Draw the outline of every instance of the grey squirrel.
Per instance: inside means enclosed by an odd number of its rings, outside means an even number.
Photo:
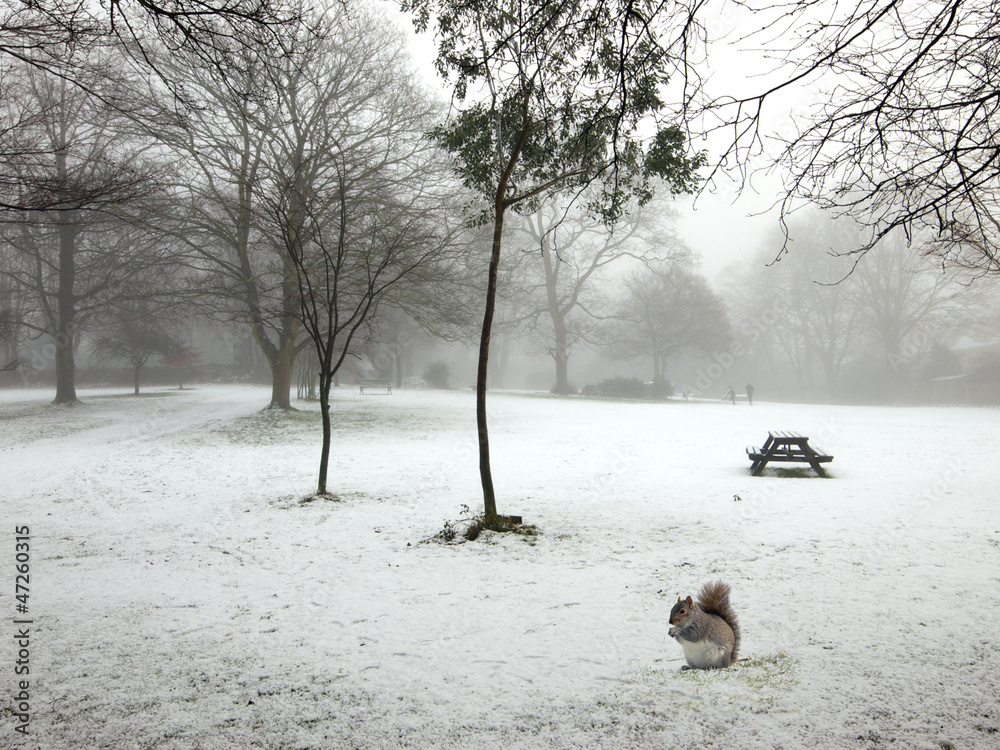
[[[737,660],[741,637],[740,629],[737,617],[729,602],[730,586],[720,580],[704,584],[696,602],[689,596],[684,599],[678,598],[671,611],[669,621],[672,626],[667,635],[676,639],[683,649],[687,662],[681,669],[711,669],[728,667]]]

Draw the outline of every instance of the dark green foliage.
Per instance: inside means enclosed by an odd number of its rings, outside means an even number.
[[[634,377],[629,378],[615,377],[616,378],[603,380],[599,385],[599,392],[602,396],[625,398],[642,398],[644,395],[644,382]]]
[[[534,210],[537,199],[553,188],[573,190],[600,180],[603,187],[587,205],[591,212],[610,223],[620,217],[630,200],[649,201],[659,180],[673,193],[689,192],[697,186],[697,169],[706,162],[704,153],[690,154],[684,129],[662,115],[661,89],[668,82],[671,59],[658,34],[664,32],[656,13],[665,13],[663,4],[639,0],[537,0],[529,2],[470,0],[404,0],[403,8],[414,13],[416,27],[426,29],[431,17],[437,18],[438,70],[453,86],[456,100],[463,102],[475,91],[483,94],[434,133],[441,143],[458,157],[456,166],[466,186],[493,202],[495,197],[525,213]]]

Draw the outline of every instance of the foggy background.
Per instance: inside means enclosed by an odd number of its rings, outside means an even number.
[[[1000,403],[1000,319],[993,281],[922,255],[920,236],[892,235],[859,260],[852,254],[863,231],[849,219],[806,208],[791,215],[785,237],[773,206],[781,186],[764,178],[742,187],[720,179],[697,197],[658,197],[610,233],[581,212],[560,207],[508,220],[491,357],[490,387],[610,397],[721,399],[731,385],[740,395],[751,382],[759,399],[840,403]],[[264,247],[275,237],[267,215],[251,230],[259,313],[247,313],[224,218],[236,199],[225,129],[225,117],[187,116],[155,133],[135,130],[134,119],[32,69],[13,67],[5,81],[23,97],[5,100],[8,123],[22,117],[32,143],[58,152],[52,124],[57,122],[69,147],[69,165],[41,165],[92,187],[88,219],[75,228],[77,315],[69,335],[77,385],[186,385],[202,382],[271,382],[280,349],[294,347],[292,397],[315,398],[316,356],[297,330],[289,343],[276,261]],[[473,386],[489,236],[471,229],[448,242],[447,258],[436,269],[381,298],[349,347],[336,386],[376,377],[407,387],[469,388]],[[68,229],[50,214],[28,213],[0,226],[0,386],[51,386],[66,334],[57,319],[60,244]],[[448,112],[448,92],[433,78],[433,42],[414,34],[408,18],[384,6],[391,23],[380,26],[376,16],[345,32],[349,44],[402,66],[396,81],[429,115],[415,130]],[[168,63],[197,99],[219,107],[225,95],[218,80],[181,57]],[[426,221],[457,222],[469,203],[460,197],[447,206],[424,207]],[[136,106],[164,91],[153,81],[128,83]],[[326,60],[327,75],[344,75],[346,61]],[[278,158],[295,144],[270,146]],[[424,180],[447,181],[444,168]]]

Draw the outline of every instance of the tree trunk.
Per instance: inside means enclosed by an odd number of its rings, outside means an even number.
[[[487,529],[498,527],[495,492],[491,473],[486,405],[486,398],[491,330],[495,309],[504,213],[504,208],[498,198],[495,216],[493,242],[489,270],[486,303],[481,336],[477,374],[477,420],[480,463],[480,472],[484,498],[484,524]]]
[[[571,393],[568,378],[568,335],[565,311],[561,309],[558,293],[558,278],[559,274],[558,259],[554,263],[549,245],[545,241],[541,251],[546,280],[547,309],[553,323],[554,343],[553,357],[555,362],[556,372],[556,382],[552,392],[556,394],[565,395]]]
[[[271,367],[271,403],[267,405],[267,409],[292,409],[292,379],[295,369],[295,340],[298,335],[298,325],[292,319],[285,319],[279,334],[277,352],[271,352],[268,358],[268,363]],[[265,348],[264,353],[269,354]]]
[[[396,387],[401,388],[404,375],[404,347],[397,342],[394,346],[395,353],[395,357],[394,361],[396,374]]]
[[[57,337],[55,357],[56,379],[56,395],[53,403],[59,404],[74,403],[78,401],[75,390],[75,365],[72,345],[66,345],[61,342],[68,336],[62,330]]]
[[[331,428],[329,395],[331,380],[329,376],[321,374],[319,394],[321,410],[323,434],[319,472],[317,486],[317,494],[321,495],[327,493],[327,484],[329,457],[331,446]]]
[[[276,358],[268,363],[271,365],[272,385],[272,395],[268,409],[278,409],[291,410],[290,392],[293,376],[295,354],[294,337],[288,337],[283,334],[281,345]]]
[[[488,277],[487,293],[481,337],[477,376],[477,420],[480,461],[480,472],[484,498],[484,526],[488,529],[497,529],[499,525],[494,488],[490,464],[486,400],[490,343],[497,291],[498,273],[502,243],[504,215],[507,205],[505,201],[511,175],[527,139],[531,124],[528,115],[529,90],[525,94],[522,116],[522,126],[516,143],[502,175],[499,180],[494,198],[494,229]]]
[[[556,371],[556,383],[552,393],[565,395],[571,393],[568,377],[568,358],[567,333],[564,316],[560,314],[554,314],[553,319],[555,339],[554,356]]]
[[[139,395],[140,393],[139,376],[140,372],[141,364],[136,364],[138,365],[134,365],[134,395]]]
[[[280,409],[291,410],[290,395],[296,354],[295,341],[298,331],[297,326],[292,326],[290,331],[286,326],[279,331],[277,345],[267,338],[263,324],[257,322],[251,326],[254,339],[268,364],[272,380],[272,394],[267,409]]]
[[[56,391],[54,404],[77,403],[75,388],[74,337],[76,325],[76,316],[74,287],[75,281],[75,256],[77,229],[75,225],[75,212],[69,212],[60,220],[59,233],[59,284],[57,292],[57,327],[54,338],[55,347]]]
[[[246,231],[240,229],[237,249],[241,260],[241,270],[246,276],[244,283],[246,302],[251,318],[251,333],[270,368],[272,380],[272,394],[268,409],[292,410],[290,396],[296,352],[296,341],[299,329],[295,315],[299,303],[295,281],[294,268],[286,257],[284,268],[285,279],[282,283],[282,309],[281,326],[277,333],[277,345],[268,336],[268,329],[264,322],[265,316],[253,281],[254,277],[246,248]]]
[[[500,340],[500,348],[497,357],[492,360],[490,372],[489,386],[495,389],[503,389],[505,386],[505,380],[506,374],[510,360],[511,343],[511,339],[510,335],[503,335]]]

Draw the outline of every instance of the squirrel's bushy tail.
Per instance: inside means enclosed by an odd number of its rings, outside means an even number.
[[[699,595],[698,605],[702,610],[719,616],[727,623],[733,632],[734,642],[731,657],[731,662],[736,662],[741,641],[741,634],[738,619],[729,601],[730,591],[730,586],[721,580],[704,584]]]

